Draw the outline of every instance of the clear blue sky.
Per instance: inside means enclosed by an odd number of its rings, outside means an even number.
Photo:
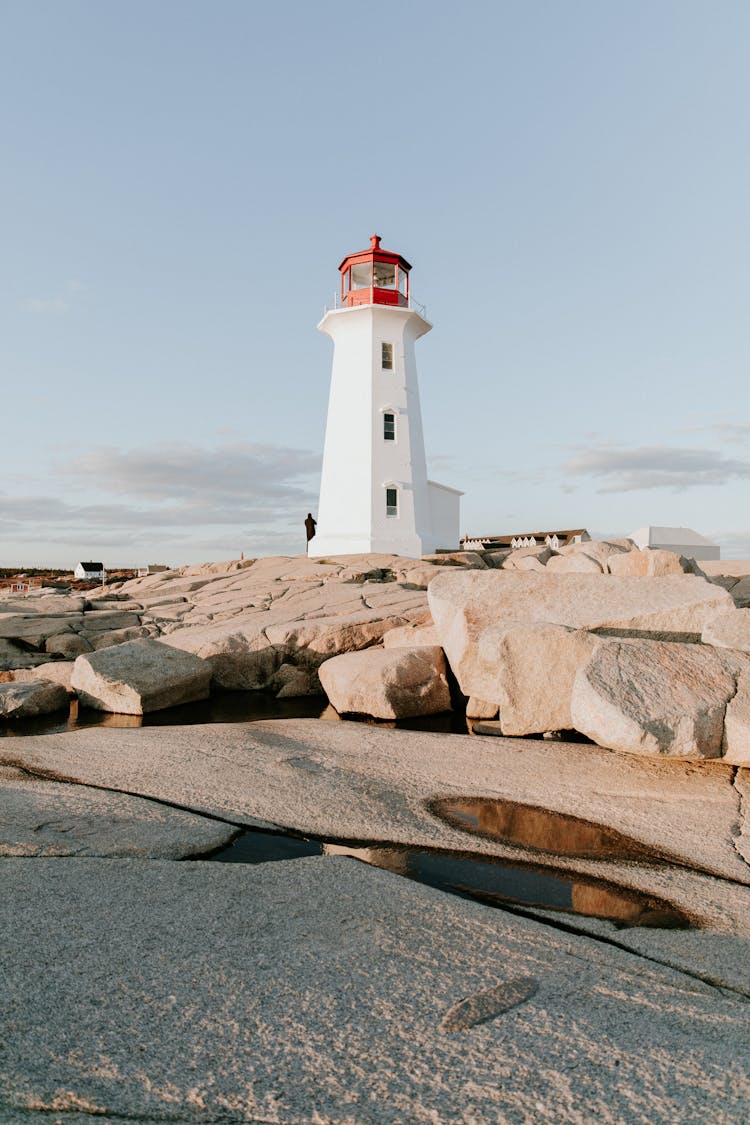
[[[669,0],[454,3],[386,0],[377,6],[307,3],[4,0],[0,5],[0,198],[3,227],[0,279],[0,565],[70,565],[87,556],[111,566],[303,551],[302,518],[316,503],[332,345],[314,330],[345,253],[365,246],[374,231],[413,263],[413,290],[435,327],[417,348],[429,469],[435,479],[465,490],[461,530],[473,534],[585,525],[595,534],[626,533],[645,523],[690,526],[721,541],[725,556],[750,556],[749,254],[750,148],[750,4]]]

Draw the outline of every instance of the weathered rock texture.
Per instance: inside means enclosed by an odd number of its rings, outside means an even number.
[[[732,607],[732,599],[728,592],[697,576],[681,575],[642,581],[638,578],[579,574],[522,574],[507,572],[462,573],[447,570],[430,584],[428,601],[441,643],[463,690],[468,691],[461,679],[462,658],[486,628],[498,624],[543,622],[575,628],[622,634],[698,640],[705,625],[719,613]]]
[[[131,714],[142,714],[206,698],[209,694],[210,668],[201,659],[157,641],[138,640],[77,657],[70,682],[83,704],[96,709]]]
[[[750,669],[744,668],[738,677],[736,693],[727,706],[725,716],[722,749],[727,762],[750,767]]]
[[[29,779],[23,775],[5,780],[0,773],[0,856],[24,857],[55,856],[102,857],[130,856],[144,858],[179,859],[203,855],[228,844],[238,831],[230,825],[126,794],[112,793],[77,785]]]
[[[345,858],[320,858],[249,866],[133,860],[3,860],[0,919],[6,939],[0,990],[3,1054],[0,1117],[21,1122],[36,1111],[46,1119],[218,1122],[414,1123],[554,1121],[558,1125],[597,1121],[674,1125],[675,1121],[745,1125],[750,1107],[750,1085],[739,1057],[750,1033],[748,1004],[632,954],[447,895]]]
[[[638,640],[617,641],[608,639],[598,645],[587,662],[576,675],[571,702],[571,717],[574,728],[602,745],[622,751],[694,758],[713,758],[721,755],[725,710],[736,691],[738,668],[716,651],[701,646]]]
[[[486,630],[480,638],[477,648],[475,666],[469,671],[472,693],[483,699],[495,701],[499,710],[502,733],[508,735],[523,735],[554,730],[566,730],[575,727],[571,717],[571,697],[576,674],[600,642],[596,636],[584,630],[576,630],[549,624],[500,626]]]
[[[374,650],[344,654],[325,662],[319,669],[320,681],[330,701],[339,713],[360,713],[383,719],[394,719],[433,714],[449,710],[451,706],[443,651],[438,647],[417,647]]]
[[[750,609],[734,609],[719,615],[707,623],[702,634],[702,640],[704,644],[750,653]]]
[[[61,709],[68,709],[68,694],[63,686],[48,680],[34,680],[25,682],[0,683],[0,719],[17,719],[34,717],[49,714]]]
[[[647,549],[627,552],[607,559],[607,568],[609,573],[620,576],[661,577],[686,573],[701,575],[703,572],[695,561],[670,551],[658,549]]]

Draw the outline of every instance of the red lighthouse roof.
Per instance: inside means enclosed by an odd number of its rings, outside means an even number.
[[[347,255],[338,267],[342,277],[341,297],[343,305],[376,304],[408,306],[410,263],[400,254],[382,249],[380,236],[373,234],[370,239],[370,245],[367,249]]]

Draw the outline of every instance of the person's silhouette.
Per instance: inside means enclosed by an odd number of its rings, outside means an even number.
[[[307,543],[306,548],[307,553],[309,553],[309,541],[315,537],[317,521],[312,517],[311,513],[308,512],[307,516],[304,522],[305,526]]]

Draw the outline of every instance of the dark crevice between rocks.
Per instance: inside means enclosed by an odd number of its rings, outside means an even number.
[[[553,866],[522,858],[515,860],[463,850],[361,840],[347,841],[337,838],[288,831],[282,834],[249,829],[230,843],[205,854],[202,859],[254,864],[310,855],[345,855],[390,872],[456,895],[502,908],[508,903],[565,913],[576,913],[608,921],[619,927],[644,926],[666,928],[690,928],[691,920],[684,912],[656,896],[622,887],[613,881],[557,869]]]
[[[325,843],[371,852],[369,860],[357,855],[351,857],[437,888],[462,898],[491,906],[509,914],[531,920],[555,930],[615,948],[635,957],[661,967],[665,967],[741,1001],[750,1000],[750,992],[709,973],[703,973],[644,952],[615,937],[595,932],[575,922],[575,915],[551,906],[525,904],[505,897],[501,900],[492,894],[485,895],[473,888],[445,885],[435,879],[419,878],[396,869],[394,863],[375,863],[379,853],[407,859],[415,857],[445,858],[450,862],[465,860],[475,865],[483,862],[499,867],[505,866],[550,878],[560,878],[559,874],[532,864],[504,865],[502,861],[472,854],[432,849],[408,848],[402,845],[380,843],[373,845],[365,842],[323,841],[318,838],[289,832],[283,835],[296,841],[300,848],[296,855],[322,854]],[[696,921],[670,904],[653,896],[627,891],[611,883],[589,879],[565,873],[564,878],[580,887],[591,888],[597,894],[616,896],[620,903],[629,902],[645,911],[645,926],[691,928]],[[240,847],[247,847],[248,839],[264,835],[254,830],[247,830],[232,845],[218,849],[203,858],[233,862],[227,856],[234,848],[237,862],[248,862],[241,857]],[[622,929],[634,927],[625,923],[619,922]],[[268,862],[256,856],[251,862]],[[609,922],[618,925],[617,919],[605,918]],[[555,911],[554,917],[550,917],[550,911]]]

